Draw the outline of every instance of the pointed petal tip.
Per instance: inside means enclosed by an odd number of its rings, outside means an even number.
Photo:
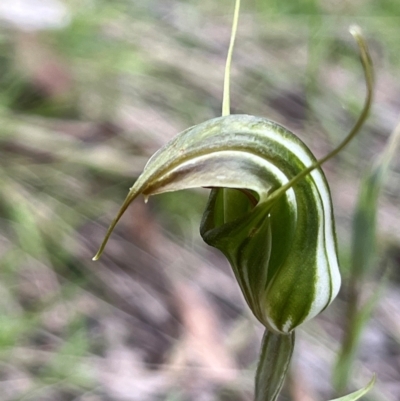
[[[361,27],[355,24],[354,24],[350,26],[349,31],[352,35],[356,37],[357,36],[363,36],[362,30]]]
[[[97,252],[92,259],[92,261],[98,261],[100,258],[103,251],[103,245]]]

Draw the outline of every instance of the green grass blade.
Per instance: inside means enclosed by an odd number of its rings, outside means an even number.
[[[363,307],[358,304],[364,280],[375,264],[376,254],[376,222],[379,196],[389,170],[390,163],[400,140],[400,123],[392,134],[385,149],[363,178],[353,223],[351,274],[350,278],[348,312],[348,326],[334,371],[334,383],[337,391],[341,393],[347,386],[351,372],[351,367],[356,356],[359,343],[363,330],[369,319],[382,291],[384,284],[383,282]]]
[[[375,374],[370,381],[364,388],[342,397],[330,400],[331,401],[355,401],[359,399],[365,395],[371,390],[375,383],[376,379]]]

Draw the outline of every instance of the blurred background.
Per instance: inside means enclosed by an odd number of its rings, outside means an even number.
[[[202,242],[198,229],[208,190],[178,192],[151,198],[147,205],[138,200],[127,211],[98,263],[91,260],[120,204],[151,154],[182,130],[221,114],[223,71],[230,35],[233,0],[0,0],[0,401],[162,401],[252,400],[255,369],[263,328],[249,313],[226,259]],[[232,112],[264,116],[291,128],[320,158],[336,146],[350,129],[363,105],[365,86],[357,49],[347,29],[355,22],[362,27],[370,45],[376,72],[376,92],[372,114],[359,136],[341,154],[324,166],[333,196],[344,285],[338,299],[324,313],[299,330],[293,363],[281,399],[297,401],[323,400],[333,396],[332,371],[346,331],[353,220],[361,181],[373,162],[381,154],[400,119],[400,5],[397,0],[244,0],[232,70]],[[361,301],[377,293],[371,318],[362,333],[348,389],[360,388],[377,372],[378,382],[367,400],[400,401],[400,160],[398,149],[387,175],[378,204],[375,247],[371,248],[368,271],[363,275]]]

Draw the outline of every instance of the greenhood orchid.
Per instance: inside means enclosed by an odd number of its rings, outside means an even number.
[[[368,115],[372,98],[372,68],[367,47],[359,30],[354,28],[352,32],[359,46],[367,85],[367,95],[362,113],[350,133],[337,148],[321,160],[317,160],[305,144],[294,134],[282,126],[267,119],[248,115],[229,115],[229,71],[239,12],[239,0],[236,5],[231,44],[228,55],[222,116],[196,125],[179,134],[152,156],[130,191],[116,218],[112,223],[94,260],[99,258],[113,229],[131,202],[140,195],[147,197],[166,192],[198,187],[212,188],[199,230],[205,242],[223,252],[230,264],[246,301],[252,312],[266,329],[256,383],[256,400],[275,400],[283,383],[294,345],[294,329],[323,311],[337,295],[341,282],[338,261],[334,218],[329,187],[320,165],[338,153],[357,133]]]

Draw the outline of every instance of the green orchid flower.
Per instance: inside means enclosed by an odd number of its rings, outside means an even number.
[[[294,134],[280,125],[267,119],[248,115],[229,115],[229,76],[232,53],[238,21],[240,1],[237,1],[225,77],[223,115],[190,128],[179,134],[151,157],[141,174],[131,189],[117,216],[112,223],[94,260],[99,258],[115,226],[131,202],[141,194],[147,198],[153,195],[190,188],[203,187],[212,188],[199,230],[205,242],[223,252],[230,263],[248,306],[256,317],[266,328],[256,382],[256,400],[271,401],[276,399],[283,384],[294,346],[294,329],[323,311],[337,295],[341,281],[338,262],[335,226],[329,187],[320,165],[338,153],[359,131],[368,114],[372,99],[372,69],[367,47],[359,30],[355,28],[351,31],[359,46],[367,85],[367,95],[362,113],[350,133],[338,147],[321,160],[317,160],[305,144]],[[359,391],[357,397],[365,394]]]

